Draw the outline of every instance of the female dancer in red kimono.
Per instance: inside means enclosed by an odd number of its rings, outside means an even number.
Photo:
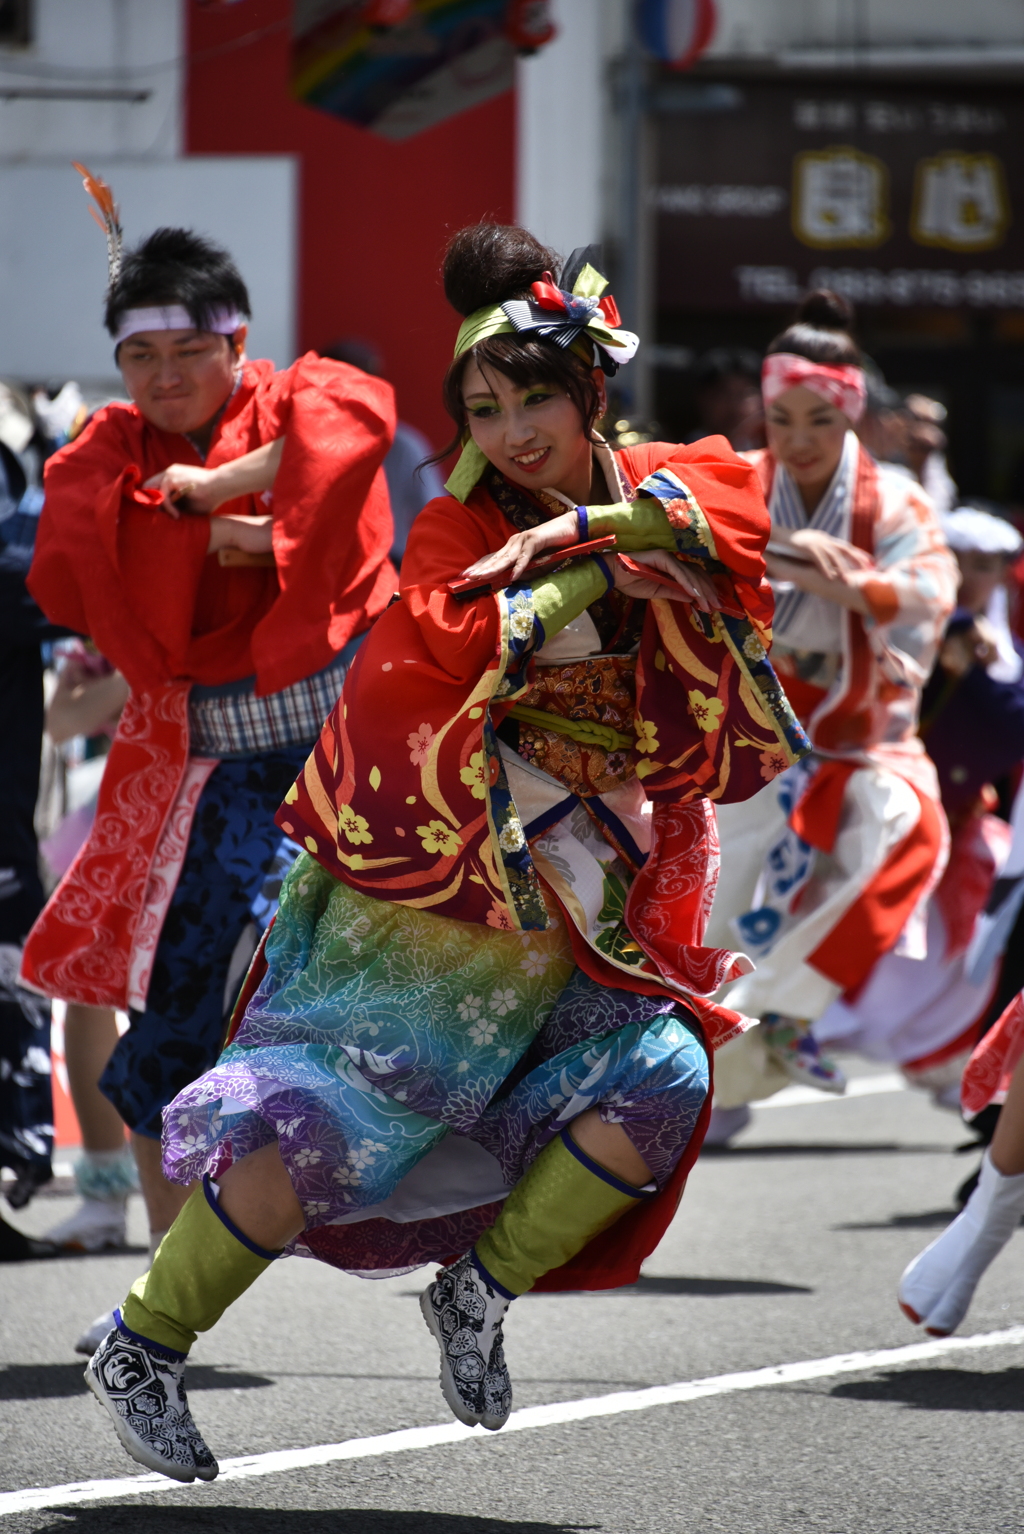
[[[161,229],[124,257],[107,295],[106,321],[131,400],[100,409],[77,439],[50,458],[29,589],[50,620],[91,638],[132,689],[108,757],[92,832],[34,926],[24,951],[23,984],[84,1009],[126,1009],[132,1021],[102,1073],[101,1086],[131,1130],[155,1247],[184,1202],[185,1191],[163,1178],[160,1159],[161,1113],[173,1096],[217,1059],[232,1001],[258,938],[265,887],[287,854],[274,813],[339,693],[350,656],[395,589],[388,496],[381,465],[395,425],[390,387],[348,366],[307,355],[283,372],[245,357],[248,292],[228,253],[185,230]]]
[[[865,385],[859,350],[848,332],[853,312],[833,293],[815,293],[806,299],[796,322],[771,344],[762,370],[769,448],[752,455],[773,520],[768,565],[776,592],[774,663],[790,703],[807,729],[815,756],[746,804],[725,806],[719,819],[724,873],[709,927],[715,941],[736,932],[758,965],[728,993],[728,1004],[762,1021],[719,1062],[717,1105],[725,1111],[770,1095],[793,1078],[832,1092],[846,1087],[840,1070],[821,1055],[811,1027],[839,997],[855,997],[881,956],[896,949],[911,958],[925,956],[925,903],[944,866],[949,841],[936,775],[916,731],[921,694],[955,599],[958,574],[929,501],[914,481],[875,464],[852,430],[864,411]]]
[[[182,1184],[203,1178],[86,1372],[130,1455],[176,1479],[213,1478],[218,1467],[188,1414],[181,1379],[190,1343],[286,1248],[370,1277],[441,1261],[421,1308],[441,1351],[441,1387],[457,1418],[497,1430],[512,1409],[501,1322],[511,1299],[532,1288],[604,1288],[632,1282],[671,1218],[708,1121],[709,1052],[743,1025],[708,997],[749,961],[701,945],[717,864],[712,799],[747,796],[807,749],[766,658],[771,610],[762,557],[768,522],[755,473],[719,438],[688,449],[656,443],[612,455],[592,429],[604,402],[604,375],[636,350],[600,275],[581,252],[554,282],[555,258],[522,229],[481,226],[457,235],[445,259],[445,292],[465,317],[444,391],[464,448],[448,490],[417,517],[402,565],[401,599],[378,620],[300,777],[285,797],[278,823],[306,849],[285,881],[279,915],[242,995],[238,1030],[215,1068],[180,1094],[165,1116],[165,1170]],[[537,557],[612,534],[620,555]]]

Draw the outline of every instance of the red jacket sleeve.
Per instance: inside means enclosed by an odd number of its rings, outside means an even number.
[[[495,655],[499,642],[498,603],[492,594],[466,602],[456,602],[445,590],[446,583],[479,558],[502,547],[513,530],[488,500],[489,518],[475,504],[465,505],[450,496],[432,500],[418,515],[413,524],[401,569],[401,589],[406,609],[419,628],[423,641],[447,677],[467,686],[483,672]]]
[[[720,559],[734,572],[756,583],[764,574],[764,549],[770,533],[770,519],[755,466],[735,453],[724,436],[713,436],[691,444],[648,443],[623,451],[626,466],[635,484],[658,468],[669,468],[688,485],[711,525]]]
[[[389,500],[382,465],[396,428],[392,386],[357,369],[310,354],[266,381],[258,403],[261,442],[285,437],[285,446],[273,489],[274,550],[281,595],[253,631],[252,648],[260,693],[273,692],[323,667],[344,644],[386,606],[398,582],[388,557],[393,534]]]
[[[635,484],[659,468],[669,469],[688,486],[708,520],[720,561],[737,577],[736,589],[742,603],[761,624],[770,625],[775,604],[766,577],[764,551],[770,535],[771,523],[756,465],[735,453],[724,436],[712,436],[691,444],[648,443],[622,451],[625,468]]]

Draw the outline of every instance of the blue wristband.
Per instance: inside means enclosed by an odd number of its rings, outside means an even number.
[[[578,542],[584,542],[589,541],[589,520],[588,511],[585,506],[578,506],[575,508],[578,519]]]
[[[591,556],[595,563],[601,571],[606,581],[606,593],[614,587],[614,579],[605,558],[601,554],[596,554]]]

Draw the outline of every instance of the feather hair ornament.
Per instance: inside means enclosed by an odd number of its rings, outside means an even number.
[[[108,290],[114,285],[120,272],[123,242],[123,232],[120,220],[120,212],[109,185],[100,178],[94,176],[81,162],[72,162],[73,166],[83,177],[83,185],[86,192],[93,200],[96,206],[89,205],[89,213],[104,233],[107,244],[108,274]]]

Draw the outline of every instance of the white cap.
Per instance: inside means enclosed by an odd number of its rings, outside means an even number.
[[[1012,556],[1018,554],[1024,546],[1024,539],[1014,526],[1002,518],[974,508],[960,507],[942,519],[942,528],[951,549],[960,552],[974,552]]]

